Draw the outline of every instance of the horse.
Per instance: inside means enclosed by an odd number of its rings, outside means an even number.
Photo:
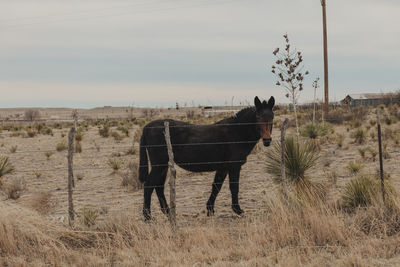
[[[229,186],[232,198],[232,210],[240,216],[244,212],[240,207],[238,199],[239,187],[239,181],[241,166],[246,163],[247,157],[261,138],[265,147],[270,146],[274,115],[273,110],[275,100],[273,96],[268,100],[262,102],[256,95],[253,106],[242,109],[233,116],[208,125],[199,125],[168,119],[152,121],[145,126],[140,141],[140,152],[139,179],[144,185],[144,192],[143,215],[146,221],[151,220],[151,195],[155,189],[160,203],[162,212],[168,216],[169,208],[164,193],[164,186],[168,169],[169,157],[164,132],[164,122],[168,120],[170,127],[170,137],[175,163],[183,169],[193,172],[216,172],[211,193],[206,205],[207,216],[215,215],[214,204],[217,196],[227,175],[229,174]],[[151,170],[149,174],[148,158],[151,164]]]

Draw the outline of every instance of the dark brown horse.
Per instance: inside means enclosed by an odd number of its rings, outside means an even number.
[[[273,96],[267,101],[261,102],[258,97],[254,99],[255,107],[249,107],[240,111],[234,116],[210,125],[195,125],[179,121],[169,120],[171,141],[173,149],[175,163],[186,170],[194,172],[207,172],[216,171],[215,177],[210,198],[207,203],[207,212],[209,216],[214,214],[214,202],[228,173],[229,175],[229,184],[232,197],[232,210],[239,215],[243,213],[238,201],[240,171],[248,156],[261,137],[265,146],[270,146],[274,114],[272,110],[275,102]],[[150,211],[151,197],[153,190],[155,189],[163,212],[168,215],[169,209],[164,193],[164,185],[168,169],[168,156],[164,133],[164,120],[155,120],[144,127],[140,143],[140,157],[139,178],[144,184],[144,200],[143,213],[146,220],[151,219]],[[151,170],[149,174],[148,161],[148,156],[151,164]]]

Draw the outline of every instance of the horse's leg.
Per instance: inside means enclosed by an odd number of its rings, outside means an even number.
[[[144,184],[144,195],[143,214],[146,221],[152,220],[151,219],[151,212],[150,208],[151,204],[151,196],[154,189],[154,185],[152,185],[152,183],[148,181],[147,180]],[[150,177],[151,176],[147,177],[150,178]]]
[[[169,214],[169,209],[164,193],[164,186],[166,178],[167,172],[168,172],[168,168],[162,170],[159,177],[160,177],[160,179],[157,184],[156,191],[160,204],[162,212],[167,215]]]
[[[144,197],[143,214],[145,218],[146,221],[151,220],[151,197],[153,192],[157,187],[160,183],[162,173],[159,168],[155,168],[153,169],[152,169],[147,179],[144,184]]]
[[[239,187],[240,168],[236,168],[229,171],[229,184],[232,197],[232,208],[235,213],[239,215],[240,215],[244,212],[243,211],[240,207],[238,199]]]
[[[214,206],[215,200],[218,194],[227,175],[227,171],[225,170],[217,170],[212,187],[212,192],[209,199],[207,203],[207,216],[210,216],[214,215]]]

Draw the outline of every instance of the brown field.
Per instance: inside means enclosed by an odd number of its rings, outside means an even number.
[[[152,112],[139,109],[105,107],[91,110],[79,110],[79,126],[83,129],[82,152],[74,154],[74,172],[76,179],[74,194],[74,204],[77,217],[73,227],[68,227],[67,202],[67,150],[56,151],[57,144],[67,141],[72,109],[39,109],[40,120],[32,122],[23,121],[25,109],[0,109],[1,128],[0,135],[0,156],[8,157],[15,170],[0,178],[0,226],[0,266],[140,266],[144,265],[159,266],[300,266],[400,266],[400,209],[395,196],[394,206],[389,208],[378,202],[351,212],[342,209],[340,201],[344,186],[357,175],[366,174],[375,175],[379,166],[378,155],[372,156],[378,149],[376,126],[375,108],[364,109],[363,119],[355,110],[337,109],[326,120],[332,124],[332,132],[317,139],[321,158],[308,174],[312,181],[323,183],[327,193],[326,201],[304,205],[286,204],[281,197],[281,187],[265,169],[266,149],[259,143],[242,169],[240,180],[240,204],[246,215],[239,218],[231,211],[229,185],[225,183],[215,203],[216,215],[208,219],[204,210],[211,190],[214,173],[190,173],[178,168],[177,179],[177,232],[173,233],[166,217],[161,213],[157,197],[153,193],[152,214],[156,221],[149,224],[142,220],[142,190],[131,186],[122,186],[122,178],[130,162],[138,162],[138,138],[141,126],[152,119],[169,117],[209,124],[227,115],[222,113],[205,118],[197,108],[193,119],[186,118],[188,108],[177,110],[158,109]],[[395,190],[400,191],[400,128],[398,107],[393,106],[382,109],[382,120],[384,151],[384,168]],[[280,108],[276,113],[273,140],[279,140],[279,124],[287,117],[293,121],[292,114]],[[98,131],[106,117],[110,122],[110,132],[118,132],[116,136],[102,137]],[[355,142],[354,134],[358,128],[363,128],[366,134],[362,144]],[[300,125],[309,122],[311,111],[300,111]],[[358,174],[351,174],[348,167],[351,160],[362,167]],[[16,197],[10,198],[6,190],[13,184],[19,189]],[[111,157],[121,164],[121,168],[115,172],[109,165]],[[41,122],[44,126],[42,131],[29,138],[29,133],[38,131],[35,126]],[[136,150],[135,154],[126,153],[133,145]],[[294,127],[289,127],[288,135],[294,134]],[[122,131],[123,126],[130,131],[128,136]],[[168,186],[165,193],[169,200]],[[344,139],[340,146],[340,134]]]

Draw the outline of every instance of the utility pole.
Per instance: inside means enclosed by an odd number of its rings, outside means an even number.
[[[324,55],[324,90],[325,102],[324,109],[325,113],[329,113],[329,93],[328,72],[328,61],[327,40],[327,33],[326,12],[326,0],[320,0],[321,2],[322,7],[323,23],[323,35]]]

